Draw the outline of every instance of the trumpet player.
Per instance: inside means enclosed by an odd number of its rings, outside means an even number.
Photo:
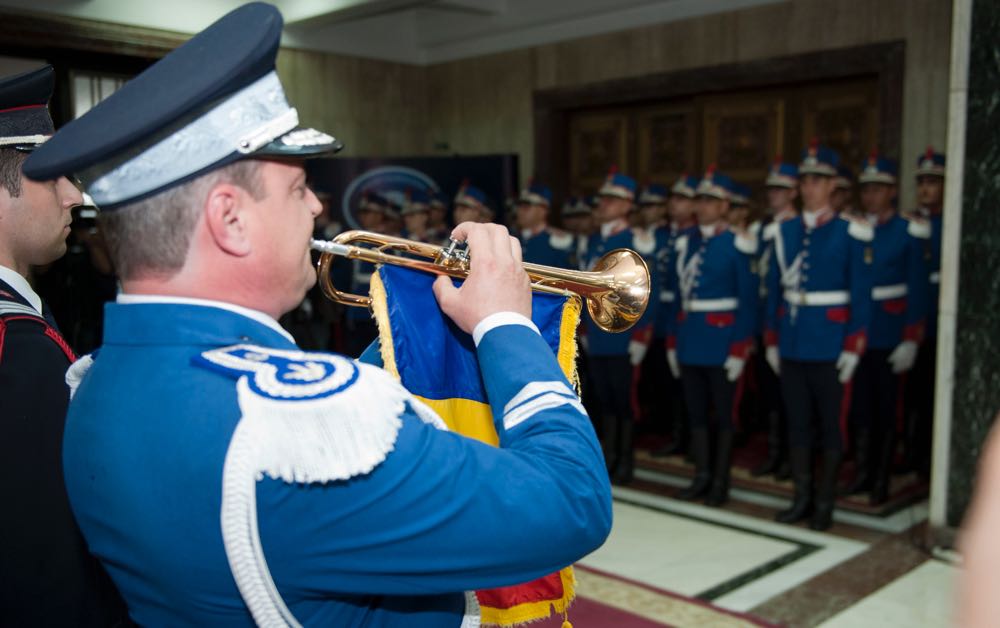
[[[90,550],[104,563],[139,625],[292,625],[429,627],[479,625],[477,598],[467,591],[527,581],[566,566],[600,546],[611,528],[610,490],[595,435],[552,352],[530,321],[531,295],[518,244],[501,226],[462,224],[454,232],[471,250],[472,270],[460,289],[443,277],[433,288],[443,311],[474,340],[502,447],[492,447],[437,428],[434,414],[384,371],[340,355],[302,352],[275,320],[298,303],[316,279],[308,246],[320,204],[305,183],[304,158],[333,153],[342,146],[331,135],[299,126],[274,70],[283,19],[270,4],[252,3],[238,8],[189,40],[58,133],[27,160],[23,172],[37,181],[75,174],[98,204],[124,291],[108,310],[102,351],[68,374],[74,391],[63,444],[68,496]]]

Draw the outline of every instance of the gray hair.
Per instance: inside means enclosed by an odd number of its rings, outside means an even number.
[[[28,155],[25,153],[12,148],[0,148],[0,188],[6,189],[10,196],[15,198],[20,196],[22,192],[22,166]]]
[[[183,267],[194,231],[208,195],[217,184],[227,183],[241,187],[258,200],[264,197],[263,183],[259,173],[260,162],[255,160],[240,160],[142,200],[99,214],[98,221],[107,243],[116,272],[121,279],[133,279],[144,276],[171,276]]]

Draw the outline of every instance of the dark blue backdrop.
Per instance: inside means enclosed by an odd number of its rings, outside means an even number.
[[[496,222],[503,223],[505,218],[504,200],[517,195],[518,177],[518,163],[516,155],[391,158],[334,158],[310,160],[307,167],[310,182],[314,190],[326,192],[331,196],[331,214],[348,228],[357,228],[358,224],[354,215],[361,195],[366,190],[377,191],[400,202],[408,189],[421,189],[431,193],[442,192],[448,197],[449,219],[451,219],[451,202],[464,179],[468,179],[471,184],[482,189],[489,198],[489,204],[497,214]]]

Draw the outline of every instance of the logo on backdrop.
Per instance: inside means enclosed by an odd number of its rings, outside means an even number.
[[[362,195],[366,192],[377,192],[399,207],[403,206],[407,190],[422,191],[432,195],[440,191],[440,187],[431,177],[416,169],[398,166],[382,166],[367,171],[352,180],[346,188],[342,197],[342,213],[349,226],[356,229],[360,226],[356,216],[357,209]]]

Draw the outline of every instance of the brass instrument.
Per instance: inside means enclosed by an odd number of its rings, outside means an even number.
[[[647,265],[640,255],[628,249],[616,249],[602,256],[596,263],[592,272],[570,270],[530,263],[523,263],[534,290],[583,298],[592,319],[602,329],[609,332],[622,332],[633,326],[645,312],[650,294],[650,277]],[[312,240],[311,247],[321,253],[317,269],[319,283],[326,296],[339,303],[350,306],[370,307],[370,297],[342,292],[333,285],[330,270],[335,255],[377,264],[393,264],[434,274],[464,279],[469,273],[469,257],[462,244],[454,240],[446,247],[354,229],[340,234],[331,241]],[[424,259],[419,259],[390,254],[389,249]],[[370,249],[356,244],[374,245]]]

